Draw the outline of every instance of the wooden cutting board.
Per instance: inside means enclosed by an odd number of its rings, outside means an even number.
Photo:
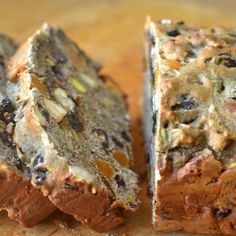
[[[120,1],[116,0],[102,0],[98,1],[94,0],[85,1],[77,0],[58,0],[50,1],[44,0],[36,1],[24,0],[18,1],[9,0],[7,1],[1,1],[0,14],[0,31],[7,33],[13,37],[19,42],[22,42],[46,21],[54,25],[59,25],[89,54],[104,66],[103,72],[113,77],[120,85],[123,90],[127,93],[132,117],[132,127],[134,140],[135,170],[143,177],[141,197],[142,203],[139,209],[135,214],[127,216],[127,223],[110,234],[103,235],[133,235],[137,236],[146,235],[150,236],[155,235],[164,235],[154,231],[151,225],[151,214],[150,199],[147,195],[147,186],[145,178],[145,166],[141,118],[142,91],[143,77],[143,26],[147,15],[151,16],[155,19],[165,18],[178,19],[184,20],[190,24],[203,25],[214,25],[219,24],[229,26],[236,26],[236,18],[235,14],[236,4],[235,0],[197,0],[193,1],[181,0],[163,0],[155,1],[150,0],[140,1],[124,0]],[[39,236],[60,235],[62,236],[71,235],[100,235],[93,232],[74,220],[73,218],[58,211],[41,223],[30,229],[23,228],[15,222],[8,219],[5,212],[0,212],[0,236]],[[167,235],[184,235],[180,233],[173,233]]]

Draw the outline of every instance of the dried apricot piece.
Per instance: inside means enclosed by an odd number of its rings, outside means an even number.
[[[48,91],[45,84],[41,81],[35,76],[32,76],[31,81],[33,86],[39,90],[39,92],[44,93],[42,94],[47,94]]]
[[[108,163],[106,161],[100,160],[94,160],[94,162],[98,169],[109,179],[111,179],[113,175],[113,171],[114,173],[112,166]]]
[[[119,150],[116,150],[112,152],[113,158],[117,160],[115,161],[118,161],[121,166],[125,167],[129,167],[129,160],[128,160],[126,155],[123,151]]]

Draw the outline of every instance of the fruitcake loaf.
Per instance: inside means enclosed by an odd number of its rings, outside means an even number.
[[[145,109],[144,120],[146,141],[150,160],[151,180],[150,184],[153,197],[153,224],[157,230],[166,231],[182,231],[203,233],[236,235],[236,122],[236,30],[231,28],[216,27],[208,28],[200,28],[187,26],[183,21],[175,22],[168,20],[162,20],[158,22],[153,22],[149,19],[145,28],[147,71],[145,81]]]
[[[23,154],[23,161],[30,170],[32,176],[31,183],[38,188],[61,210],[72,215],[77,219],[94,230],[100,232],[109,230],[124,222],[123,213],[134,211],[138,205],[137,195],[138,187],[136,174],[129,168],[133,161],[132,157],[130,123],[127,107],[123,94],[117,86],[108,78],[99,74],[99,66],[86,56],[84,52],[59,29],[55,29],[45,24],[42,28],[33,35],[18,51],[9,64],[9,75],[12,82],[16,85],[7,89],[7,93],[17,107],[16,122],[14,139],[19,155]]]
[[[21,161],[17,154],[15,144],[12,139],[12,135],[14,131],[14,108],[10,99],[6,97],[6,89],[7,79],[5,67],[5,61],[9,59],[10,55],[11,57],[16,50],[16,46],[11,39],[4,35],[0,34],[0,209],[7,211],[10,218],[16,220],[23,225],[29,227],[34,225],[47,217],[55,210],[55,206],[37,189],[32,186],[30,182],[30,173],[28,168]]]

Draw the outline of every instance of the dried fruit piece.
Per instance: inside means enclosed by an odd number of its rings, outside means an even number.
[[[68,118],[70,123],[72,127],[73,128],[77,131],[79,132],[83,132],[84,130],[84,126],[83,124],[79,119],[76,113],[74,112],[70,112],[67,114],[67,118]]]
[[[129,167],[129,160],[128,160],[126,155],[123,151],[119,150],[116,150],[112,152],[113,158],[117,160],[121,166],[125,167]]]
[[[43,158],[42,154],[38,154],[35,158],[32,165],[34,166],[32,167],[38,166],[36,165],[40,164],[44,162],[44,156]]]
[[[113,171],[114,173],[112,166],[108,163],[105,161],[97,159],[98,160],[94,160],[94,162],[98,169],[109,179],[111,179],[113,175]]]
[[[114,142],[115,146],[120,148],[123,149],[124,147],[123,143],[118,140],[115,136],[112,136],[112,141]]]
[[[131,202],[135,202],[136,200],[136,195],[132,193],[128,193],[128,197]]]
[[[131,138],[130,137],[127,133],[126,131],[122,131],[121,134],[121,136],[125,141],[130,142],[131,142]]]
[[[47,88],[44,83],[37,78],[37,77],[32,75],[31,82],[33,86],[39,90],[39,92],[41,92],[43,94],[47,94],[48,92]]]
[[[107,133],[101,128],[93,128],[92,130],[92,134],[94,134],[96,139],[100,139],[99,140],[104,149],[107,149],[109,146],[109,142]]]
[[[172,110],[174,111],[182,109],[186,110],[190,110],[197,107],[198,105],[198,104],[195,100],[194,98],[189,95],[183,94],[185,95],[180,95],[179,100],[180,103],[173,106],[172,105]]]
[[[36,176],[35,179],[35,185],[38,185],[36,186],[42,185],[45,180],[46,180],[46,176],[44,175],[38,175],[40,176]]]
[[[178,29],[175,29],[168,31],[166,34],[171,37],[175,37],[181,34],[179,30]]]
[[[45,168],[39,167],[41,168],[37,168],[35,171],[36,175],[34,184],[38,186],[38,185],[42,185],[43,183],[46,179],[46,177],[48,170]]]
[[[233,59],[231,55],[226,53],[227,54],[220,54],[216,59],[216,64],[219,65],[221,64],[222,65],[228,68],[232,68],[236,67],[236,60],[234,58]]]
[[[231,215],[232,210],[231,212],[231,209],[221,209],[218,208],[214,209],[214,215],[218,218],[222,218],[227,217],[230,213]]]
[[[82,93],[86,93],[87,90],[86,89],[82,84],[77,81],[79,80],[73,79],[72,78],[71,82],[74,88],[80,92]]]
[[[124,179],[122,178],[123,177],[117,174],[114,176],[114,178],[116,183],[118,187],[125,187],[126,185]]]
[[[1,101],[0,108],[0,118],[4,120],[5,120],[4,113],[9,112],[11,112],[13,110],[13,106],[11,100],[7,98],[5,98]]]
[[[181,67],[181,63],[179,61],[175,60],[167,59],[169,60],[166,60],[164,61],[165,65],[166,65],[172,69],[176,69],[176,70],[180,68]]]
[[[62,107],[56,103],[51,100],[47,99],[44,99],[44,103],[46,108],[49,113],[56,121],[57,122],[59,123],[64,117],[67,113],[67,111]]]

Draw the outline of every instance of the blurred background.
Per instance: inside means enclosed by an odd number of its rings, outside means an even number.
[[[145,164],[141,120],[141,113],[143,74],[144,70],[143,33],[144,24],[147,16],[148,15],[157,20],[163,18],[183,20],[188,24],[194,25],[211,26],[217,25],[232,26],[236,27],[236,0],[123,0],[41,0],[37,1],[23,0],[0,0],[0,32],[6,33],[13,37],[19,44],[25,40],[46,21],[53,25],[58,25],[90,55],[90,56],[103,65],[102,72],[108,74],[116,80],[127,94],[132,118],[132,127],[134,140],[135,170],[139,173],[143,180],[141,197],[142,203],[139,210],[132,216],[128,217],[128,222],[125,226],[114,233],[114,235],[162,235],[154,232],[151,226],[151,217],[150,198],[147,197],[147,187],[145,183]],[[71,218],[57,212],[46,221],[32,229],[24,229],[14,222],[9,220],[4,213],[0,214],[0,236],[17,235],[43,235],[97,235],[77,223]],[[69,222],[69,229],[61,227],[59,223],[65,220]]]

